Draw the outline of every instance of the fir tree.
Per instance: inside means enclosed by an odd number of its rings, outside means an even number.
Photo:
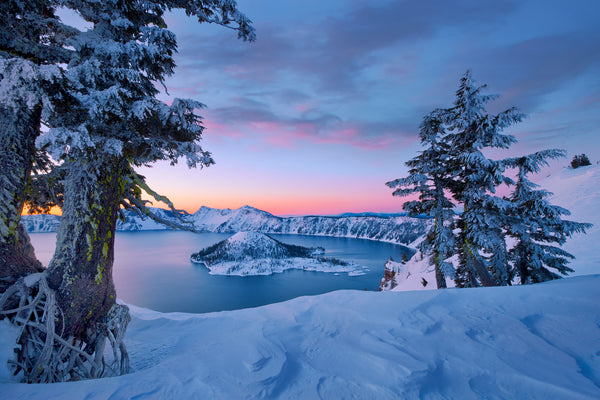
[[[540,171],[541,167],[548,165],[548,160],[565,156],[564,150],[546,150],[510,160],[507,162],[518,171],[518,177],[514,190],[508,200],[511,204],[509,209],[506,230],[508,235],[514,238],[516,242],[510,253],[514,268],[513,275],[518,276],[521,284],[541,282],[558,278],[574,271],[566,265],[573,256],[555,245],[561,245],[575,233],[584,233],[592,224],[580,223],[561,219],[563,215],[569,215],[569,210],[550,204],[548,197],[552,194],[542,189],[537,189],[538,185],[530,181],[527,176]]]
[[[172,7],[180,7],[200,20],[234,27],[244,39],[253,39],[253,32],[246,17],[239,12],[233,1],[187,1],[165,0],[124,2],[119,0],[96,1],[70,0],[68,5],[77,10],[83,19],[93,23],[93,28],[74,37],[69,43],[75,50],[66,70],[74,94],[87,110],[86,119],[75,129],[53,128],[38,141],[56,159],[62,160],[66,172],[63,216],[57,239],[57,248],[48,270],[48,283],[57,293],[57,302],[65,314],[65,334],[80,338],[88,328],[107,315],[116,299],[112,275],[115,228],[121,205],[162,220],[147,209],[141,197],[143,191],[172,207],[171,202],[150,189],[142,177],[133,170],[133,166],[146,165],[158,160],[169,160],[173,163],[184,157],[190,167],[210,165],[213,161],[209,153],[204,151],[199,143],[203,129],[195,110],[203,107],[198,101],[175,99],[170,106],[156,99],[158,85],[162,85],[165,77],[173,73],[176,44],[175,36],[166,29],[163,13]]]
[[[422,254],[430,254],[435,269],[437,288],[446,288],[445,276],[453,276],[452,266],[444,260],[452,255],[454,246],[454,236],[452,232],[453,212],[454,205],[444,192],[449,188],[449,177],[445,162],[449,152],[449,148],[443,139],[446,134],[443,124],[447,110],[435,110],[423,119],[419,134],[422,145],[426,147],[420,154],[406,163],[409,168],[409,176],[385,183],[390,187],[396,189],[392,195],[403,197],[419,193],[419,199],[403,203],[403,208],[413,215],[428,215],[434,218],[434,222],[421,245]]]
[[[62,24],[55,14],[55,7],[61,3],[57,0],[3,0],[0,5],[0,100],[0,292],[21,276],[41,270],[41,265],[36,259],[30,246],[23,247],[20,243],[28,243],[28,236],[20,225],[20,218],[27,195],[27,187],[33,162],[36,158],[35,141],[39,135],[42,121],[48,122],[53,118],[56,125],[59,121],[51,111],[61,107],[56,103],[68,101],[63,86],[64,81],[59,64],[68,62],[70,51],[63,47],[64,39],[75,33],[72,29]]]
[[[507,201],[494,195],[497,186],[503,183],[511,185],[512,181],[504,175],[506,166],[504,161],[490,160],[481,151],[488,148],[507,148],[517,140],[513,136],[500,133],[503,129],[521,120],[523,116],[515,107],[495,115],[491,115],[486,112],[485,105],[497,96],[481,94],[486,85],[477,86],[468,70],[460,84],[454,105],[446,115],[445,126],[448,133],[444,139],[450,151],[446,165],[454,179],[450,186],[455,199],[463,204],[464,210],[458,221],[460,233],[457,249],[460,258],[455,281],[458,286],[488,286],[509,284],[508,262],[502,227],[503,219],[508,205]],[[482,257],[482,251],[489,255]]]
[[[565,155],[561,150],[548,150],[513,159],[493,160],[486,157],[482,151],[492,148],[508,149],[516,140],[513,136],[500,133],[507,127],[520,121],[524,117],[515,107],[495,115],[488,114],[484,106],[497,96],[481,94],[486,85],[477,86],[468,70],[461,81],[453,108],[435,110],[424,118],[420,133],[421,142],[427,148],[406,164],[410,169],[407,177],[388,182],[388,186],[396,188],[394,195],[401,196],[419,194],[419,199],[405,203],[403,207],[412,215],[429,214],[436,219],[421,246],[422,254],[430,254],[436,269],[436,279],[440,288],[444,261],[456,253],[459,257],[454,280],[458,287],[505,285],[511,284],[515,276],[519,276],[521,283],[538,282],[559,277],[571,271],[567,264],[571,255],[553,244],[561,245],[575,233],[585,232],[591,225],[561,219],[563,215],[568,215],[568,211],[548,203],[549,192],[535,189],[535,185],[526,178],[528,174],[537,172],[548,160]],[[516,186],[510,198],[502,198],[494,194],[501,184]],[[504,173],[507,168],[517,168],[518,179],[516,183]],[[459,216],[454,215],[452,200],[462,205],[464,210]],[[515,246],[507,249],[507,235],[515,239]],[[460,233],[456,239],[453,234],[454,226]],[[453,200],[446,193],[452,193]]]
[[[580,155],[575,155],[571,162],[571,167],[574,169],[578,168],[578,167],[591,165],[591,163],[589,159],[586,154],[582,154]]]
[[[121,351],[120,372],[127,371],[127,359],[122,338],[128,319],[127,308],[115,305],[116,296],[112,275],[115,228],[121,204],[163,222],[146,207],[142,197],[144,191],[173,208],[171,202],[148,187],[144,178],[134,171],[135,166],[146,165],[158,160],[170,160],[173,164],[183,157],[190,167],[210,165],[213,161],[209,153],[204,151],[199,143],[203,129],[200,117],[194,112],[203,106],[196,101],[175,99],[168,105],[157,100],[157,86],[164,85],[164,78],[173,73],[176,38],[167,28],[162,15],[171,8],[182,8],[201,22],[210,22],[235,29],[241,39],[254,40],[254,32],[248,19],[237,10],[235,0],[144,0],[120,1],[58,0],[54,2],[31,2],[33,7],[44,12],[46,4],[57,4],[71,8],[94,26],[89,31],[76,33],[72,28],[60,43],[48,35],[39,35],[54,47],[49,55],[68,54],[65,80],[59,70],[54,75],[67,82],[64,99],[52,104],[30,87],[23,85],[9,93],[18,93],[19,88],[28,95],[22,109],[36,111],[36,117],[24,124],[35,133],[28,136],[32,144],[39,133],[39,115],[51,113],[46,123],[51,129],[38,138],[36,143],[60,162],[59,175],[64,174],[64,199],[63,216],[57,237],[56,251],[47,272],[38,281],[39,295],[33,301],[55,297],[59,311],[52,309],[43,315],[50,316],[59,315],[64,325],[57,338],[53,318],[46,318],[45,330],[40,324],[23,329],[19,339],[18,366],[25,369],[25,378],[29,383],[100,376],[114,368],[106,365],[103,359],[105,338],[110,337],[116,355],[116,345]],[[15,63],[11,59],[2,65],[2,85],[31,76],[30,82],[46,82],[43,69],[18,70],[12,65],[31,67],[31,63]],[[10,17],[17,20],[23,19],[18,9]],[[71,100],[78,112],[67,112]],[[31,290],[22,286],[10,293]],[[25,2],[10,2],[26,8]],[[60,350],[65,342],[69,348]],[[45,299],[46,305],[55,303]]]

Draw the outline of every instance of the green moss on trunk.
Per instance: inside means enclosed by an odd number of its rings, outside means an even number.
[[[57,300],[66,317],[66,333],[77,337],[84,335],[87,329],[93,329],[95,323],[103,318],[115,302],[115,291],[112,275],[112,269],[114,258],[114,234],[121,200],[124,194],[121,180],[128,168],[126,160],[118,158],[107,158],[103,160],[97,158],[93,161],[83,162],[73,161],[69,167],[69,171],[65,185],[65,205],[57,239],[57,249],[49,268],[49,285],[57,291]]]

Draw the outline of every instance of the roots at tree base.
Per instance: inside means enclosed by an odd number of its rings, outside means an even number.
[[[128,307],[123,305],[115,304],[101,323],[96,324],[96,329],[92,332],[89,328],[84,339],[77,339],[73,337],[63,338],[64,316],[55,301],[55,292],[47,285],[45,273],[37,273],[20,279],[6,290],[0,298],[0,316],[6,316],[18,328],[17,345],[15,349],[15,358],[9,361],[9,367],[14,376],[23,370],[23,381],[29,383],[42,383],[70,381],[84,379],[91,379],[124,374],[129,372],[129,358],[123,340],[126,329],[130,319]],[[109,363],[105,358],[105,350],[107,341],[112,351],[112,358]]]

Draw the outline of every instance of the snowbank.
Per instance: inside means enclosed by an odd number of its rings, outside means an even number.
[[[5,374],[0,375],[0,392],[5,399],[248,399],[252,398],[287,399],[396,399],[400,398],[457,399],[503,398],[552,399],[600,399],[600,274],[526,286],[414,292],[376,292],[342,291],[311,297],[305,297],[259,308],[199,315],[176,313],[167,315],[132,306],[132,321],[125,337],[135,371],[128,375],[108,379],[44,385],[27,385],[8,382]],[[0,325],[0,344],[11,334]]]

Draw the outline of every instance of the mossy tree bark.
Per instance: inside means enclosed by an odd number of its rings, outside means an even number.
[[[32,273],[39,272],[43,269],[41,263],[36,259],[27,234],[20,224],[22,211],[25,203],[27,187],[35,154],[35,141],[39,134],[41,110],[39,108],[31,111],[22,110],[18,112],[8,108],[0,107],[0,292],[2,292],[20,277]]]
[[[95,325],[102,320],[115,303],[116,296],[112,273],[114,257],[114,238],[120,203],[124,195],[125,189],[122,178],[128,169],[128,162],[121,158],[104,156],[104,159],[94,159],[93,154],[70,161],[65,185],[65,198],[63,214],[57,237],[57,248],[48,270],[48,282],[50,287],[56,291],[57,303],[64,314],[65,322],[64,337],[71,336],[85,340],[86,333],[95,332]]]

